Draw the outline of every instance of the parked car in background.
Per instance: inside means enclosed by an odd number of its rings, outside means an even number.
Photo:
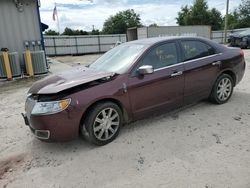
[[[245,66],[244,54],[242,50],[238,48],[229,48],[206,39],[194,37],[170,37],[168,38],[153,38],[134,41],[122,44],[110,50],[88,67],[78,67],[69,71],[59,74],[50,76],[37,82],[30,88],[26,102],[24,118],[25,122],[38,139],[46,141],[67,141],[75,138],[82,134],[90,141],[97,145],[104,145],[110,142],[116,138],[123,124],[139,119],[171,110],[204,99],[208,99],[213,102],[218,104],[222,104],[228,101],[232,95],[234,86],[239,83],[244,74]]]
[[[250,47],[250,29],[248,29],[248,30],[240,32],[240,33],[231,34],[229,37],[228,43],[229,41],[230,45],[230,46],[239,47],[244,49]]]

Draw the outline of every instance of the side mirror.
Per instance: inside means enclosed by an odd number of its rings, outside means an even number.
[[[138,70],[137,70],[140,75],[144,75],[151,74],[154,72],[153,66],[149,65],[144,65],[140,67],[139,66]]]

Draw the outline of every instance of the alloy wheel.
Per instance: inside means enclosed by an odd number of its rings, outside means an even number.
[[[105,108],[96,116],[93,127],[95,137],[99,140],[104,141],[108,140],[113,137],[119,128],[120,122],[120,118],[118,112],[113,108]]]
[[[233,88],[231,80],[228,78],[223,78],[223,80],[222,78],[218,84],[217,91],[217,96],[220,101],[225,101],[230,97],[232,90],[232,86]]]

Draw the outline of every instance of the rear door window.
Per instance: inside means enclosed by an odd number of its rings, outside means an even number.
[[[181,44],[182,48],[184,52],[184,61],[192,60],[195,59],[199,58],[204,57],[215,54],[215,53],[214,49],[210,46],[202,42],[198,41],[182,41]]]

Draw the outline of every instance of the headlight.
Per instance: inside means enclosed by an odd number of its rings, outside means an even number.
[[[69,105],[71,101],[71,99],[67,99],[58,101],[44,102],[37,102],[34,107],[31,113],[33,115],[43,115],[54,114],[62,111],[66,109]]]

